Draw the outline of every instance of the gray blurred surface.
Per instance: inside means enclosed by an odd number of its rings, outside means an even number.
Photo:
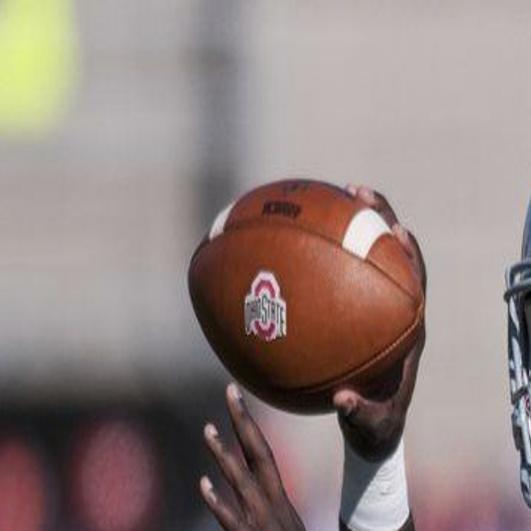
[[[189,256],[206,226],[200,210],[202,203],[221,205],[236,194],[267,180],[301,174],[342,183],[366,183],[384,192],[423,245],[429,272],[428,341],[407,430],[409,470],[436,483],[441,490],[494,481],[518,498],[517,459],[510,435],[505,339],[505,310],[502,300],[504,266],[518,257],[523,218],[531,189],[531,7],[527,2],[293,2],[229,2],[217,12],[217,33],[223,44],[239,31],[238,66],[205,52],[196,35],[206,35],[201,12],[193,2],[77,2],[82,56],[78,92],[65,125],[42,142],[0,141],[0,295],[1,388],[3,393],[48,389],[53,393],[106,389],[135,393],[148,384],[168,392],[183,379],[192,379],[198,370],[221,371],[203,339],[187,299],[186,272]],[[307,483],[323,483],[330,492],[330,528],[336,504],[341,447],[333,419],[300,419],[267,411],[272,425],[292,441],[315,441],[301,445]],[[239,91],[232,116],[217,124],[218,136],[205,137],[205,78],[200,72],[220,65],[230,90]],[[205,157],[224,167],[224,156],[209,153],[225,130],[238,136],[224,144],[240,178],[233,191],[217,186],[209,200],[194,184],[204,170]],[[243,29],[233,27],[235,12]]]

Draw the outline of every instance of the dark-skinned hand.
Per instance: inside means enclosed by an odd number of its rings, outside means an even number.
[[[200,484],[201,493],[208,507],[225,531],[305,531],[304,526],[287,496],[272,452],[262,433],[250,415],[235,384],[231,384],[227,390],[227,402],[232,424],[242,450],[243,460],[238,457],[238,453],[227,448],[213,424],[205,426],[205,440],[223,475],[235,493],[235,504],[223,499],[208,477],[202,477]],[[399,441],[403,431],[407,412],[413,393],[419,363],[425,340],[424,327],[415,346],[406,357],[401,367],[399,382],[393,395],[376,399],[364,396],[351,387],[344,387],[336,392],[333,400],[344,437],[357,453],[368,460],[382,460],[392,453]],[[350,186],[346,189],[382,215],[406,251],[419,277],[424,293],[426,289],[426,273],[423,258],[416,239],[398,221],[394,212],[384,197],[368,188]],[[411,520],[403,529],[413,529]]]
[[[364,396],[351,387],[344,387],[336,392],[333,399],[334,405],[338,412],[338,419],[345,439],[360,456],[371,461],[379,461],[390,455],[397,445],[403,432],[407,413],[414,389],[421,355],[425,344],[425,330],[424,323],[416,343],[405,359],[400,369],[399,380],[392,395],[375,399]],[[426,293],[426,269],[420,248],[415,237],[400,224],[395,213],[384,196],[366,187],[347,186],[347,191],[352,195],[364,201],[367,205],[381,214],[405,250],[417,274],[424,293]]]
[[[208,477],[203,477],[200,482],[200,488],[203,499],[224,530],[229,531],[305,531],[304,526],[287,496],[272,452],[263,434],[249,413],[238,388],[234,383],[227,387],[227,403],[233,428],[242,451],[243,459],[239,458],[236,452],[227,447],[213,424],[206,424],[204,432],[205,441],[224,477],[232,488],[235,494],[236,504],[223,499]]]

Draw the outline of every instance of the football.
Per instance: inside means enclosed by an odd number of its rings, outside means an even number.
[[[415,343],[423,323],[424,298],[420,281],[408,255],[382,216],[358,198],[331,184],[307,180],[286,180],[264,185],[244,195],[220,212],[192,257],[189,269],[189,289],[194,310],[205,336],[223,364],[239,383],[267,403],[288,411],[310,413],[331,411],[333,391],[347,384],[362,391],[383,386]]]

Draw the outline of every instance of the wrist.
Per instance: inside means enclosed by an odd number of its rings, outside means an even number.
[[[405,468],[403,440],[401,438],[398,446],[387,458],[378,462],[371,462],[364,459],[354,452],[348,443],[345,443],[345,455],[341,507],[341,519],[349,529],[360,531],[395,531],[401,529],[409,519],[410,515]]]

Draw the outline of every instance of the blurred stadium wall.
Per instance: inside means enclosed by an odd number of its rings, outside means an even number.
[[[72,18],[59,20],[70,51],[56,57],[54,76],[46,80],[49,100],[39,102],[53,113],[33,127],[17,127],[42,106],[15,112],[12,87],[0,86],[0,347],[0,400],[14,404],[93,402],[154,396],[173,405],[200,394],[204,402],[220,408],[221,392],[199,383],[226,378],[202,337],[187,299],[186,272],[189,257],[215,211],[235,195],[266,180],[301,174],[342,183],[365,183],[384,191],[423,244],[429,271],[428,341],[407,429],[407,448],[412,496],[421,529],[520,529],[525,512],[518,489],[518,457],[513,450],[510,431],[502,288],[504,266],[517,257],[525,206],[530,193],[531,97],[531,6],[522,0],[447,2],[260,2],[190,0],[94,1],[62,4]],[[310,526],[314,530],[335,530],[342,445],[333,418],[294,418],[255,404]],[[0,2],[0,81],[14,84],[8,70],[20,62],[4,55],[17,41],[2,23],[16,0]],[[46,59],[37,49],[25,53],[37,65]],[[293,481],[288,462],[302,481]],[[22,74],[16,83],[36,81]],[[42,53],[59,53],[51,44]],[[210,528],[206,517],[199,529]],[[59,107],[53,95],[62,94]]]

